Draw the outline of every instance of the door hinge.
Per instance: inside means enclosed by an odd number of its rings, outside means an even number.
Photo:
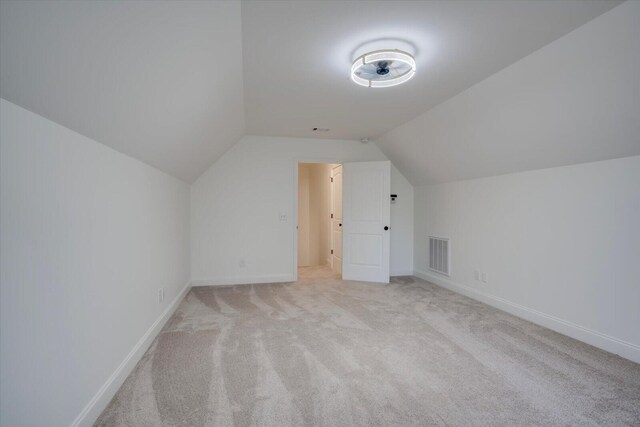
[[[333,252],[333,248],[331,251],[331,254],[333,254],[334,250]]]
[[[333,182],[333,177],[330,178],[331,182]]]
[[[332,212],[330,217],[333,218],[333,214]]]

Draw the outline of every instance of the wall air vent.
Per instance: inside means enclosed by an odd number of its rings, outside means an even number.
[[[450,274],[450,250],[449,239],[429,236],[429,269],[436,272],[449,276]]]

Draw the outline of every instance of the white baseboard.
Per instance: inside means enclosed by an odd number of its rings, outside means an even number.
[[[222,286],[233,285],[256,284],[276,283],[285,282],[291,282],[295,281],[294,275],[274,275],[272,276],[249,276],[223,277],[191,280],[192,286]]]
[[[102,412],[147,350],[166,322],[174,312],[192,285],[188,283],[184,287],[140,339],[113,373],[102,386],[76,418],[70,426],[74,427],[92,426]]]
[[[433,273],[417,270],[413,273],[418,277],[445,288],[467,296],[534,323],[615,354],[640,364],[640,346],[599,332],[562,319],[484,292],[452,281],[448,278]]]
[[[398,270],[396,271],[392,271],[390,274],[391,277],[398,276],[410,276],[414,275],[414,271],[412,270]]]

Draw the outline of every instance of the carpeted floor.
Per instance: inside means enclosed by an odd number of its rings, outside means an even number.
[[[300,280],[292,284],[251,285],[193,288],[95,425],[104,426],[338,426],[489,425],[493,426],[542,425],[640,425],[640,366],[613,355],[502,312],[468,298],[412,277],[396,278],[388,285],[340,281],[326,268],[300,269]]]

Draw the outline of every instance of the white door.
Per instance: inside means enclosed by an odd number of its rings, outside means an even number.
[[[372,162],[344,163],[343,175],[344,208],[343,213],[343,268],[342,275],[344,280],[356,280],[389,283],[390,235],[390,162],[386,161]]]
[[[310,266],[309,255],[309,248],[310,244],[309,203],[310,196],[309,185],[309,169],[302,164],[299,164],[298,169],[298,256],[298,267]]]
[[[343,226],[342,222],[343,216],[343,168],[341,164],[332,169],[331,178],[332,176],[332,201],[331,224],[331,241],[332,247],[331,265],[333,270],[338,273],[342,272],[343,233],[342,230]]]

